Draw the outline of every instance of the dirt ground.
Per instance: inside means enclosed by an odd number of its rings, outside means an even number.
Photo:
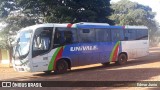
[[[48,81],[160,81],[160,47],[153,47],[155,48],[150,48],[150,54],[147,56],[131,60],[128,61],[127,64],[120,66],[113,64],[107,66],[103,66],[100,64],[90,65],[86,66],[76,67],[72,68],[72,71],[70,71],[64,74],[58,75],[53,74],[49,75],[45,74],[42,72],[35,73],[21,72],[22,73],[16,72],[12,69],[14,68],[0,68],[0,80],[3,81]],[[32,88],[32,90],[42,90],[46,89],[47,90],[71,90],[69,89],[76,90],[105,90],[103,89],[112,90],[127,90],[125,89],[134,90],[140,90],[138,89],[145,90],[159,90],[160,88],[156,87],[149,87],[151,88],[145,87],[86,87],[88,88],[80,87],[67,87],[69,88],[63,87],[59,87],[55,88]],[[28,88],[4,88],[0,88],[0,90],[25,90]]]

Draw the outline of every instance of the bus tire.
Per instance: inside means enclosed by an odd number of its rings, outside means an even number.
[[[118,61],[117,59],[116,64],[121,65],[126,64],[127,60],[127,55],[123,53],[121,53],[118,57]]]
[[[110,65],[110,62],[106,62],[104,63],[100,63],[104,66]]]
[[[56,74],[62,74],[66,72],[67,72],[68,67],[68,63],[63,59],[59,60],[56,64],[56,70],[53,72]]]

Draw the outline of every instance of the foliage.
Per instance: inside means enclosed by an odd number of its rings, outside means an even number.
[[[114,9],[114,14],[112,14],[111,19],[115,20],[116,24],[125,25],[147,25],[151,22],[152,22],[155,15],[155,14],[149,6],[145,6],[137,3],[136,2],[132,2],[128,0],[122,0],[116,3],[112,4],[112,8]]]
[[[112,11],[112,10],[110,7],[110,0],[18,0],[19,5],[23,7],[25,13],[29,15],[33,14],[31,15],[38,17],[44,17],[44,22],[49,22],[62,23],[67,22],[71,23],[80,22],[106,22],[112,24],[114,23],[106,17],[109,16],[110,16]]]
[[[103,22],[111,24],[114,24],[112,20],[108,19],[108,16],[110,16],[112,12],[112,10],[110,7],[110,0],[0,0],[0,15],[1,21],[2,21],[6,22],[7,26],[7,27],[3,29],[0,33],[1,34],[0,38],[4,40],[0,42],[0,47],[4,47],[4,48],[8,47],[7,41],[10,36],[9,33],[10,31],[15,32],[21,28],[32,25],[38,23],[42,23],[46,22],[51,23],[67,23],[86,22]]]
[[[149,6],[145,6],[137,3],[136,2],[132,2],[128,0],[122,0],[116,3],[113,3],[112,6],[111,6],[114,11],[114,12],[111,16],[110,18],[115,21],[116,24],[119,25],[143,25],[148,27],[150,31],[149,30],[150,40],[153,40],[154,34],[158,29],[158,24],[154,19],[154,18],[156,14],[156,13],[152,11],[152,10]]]
[[[9,41],[11,37],[11,33],[9,33],[10,31],[14,33],[15,32],[19,30],[20,28],[25,27],[29,25],[31,25],[35,24],[35,22],[33,18],[25,16],[21,11],[21,9],[18,4],[17,4],[15,0],[1,0],[0,3],[1,3],[0,6],[0,12],[1,24],[3,21],[3,23],[8,25],[0,31],[0,48],[4,48],[9,49],[11,48],[10,43]]]
[[[7,18],[11,11],[18,10],[19,8],[17,4],[16,5],[15,0],[0,0],[0,18]]]

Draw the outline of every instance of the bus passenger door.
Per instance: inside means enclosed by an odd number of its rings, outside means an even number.
[[[53,27],[42,27],[44,28],[39,28],[35,31],[34,40],[33,38],[32,53],[32,64],[33,70],[31,71],[44,71],[48,70],[48,66],[49,62],[48,54],[51,48],[51,43],[52,35]]]

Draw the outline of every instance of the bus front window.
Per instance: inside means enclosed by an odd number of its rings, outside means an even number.
[[[29,52],[30,42],[32,35],[32,30],[22,30],[18,35],[16,42],[16,44],[13,49],[14,49],[13,52],[14,50],[13,55],[16,60],[17,59],[23,59],[27,56]]]

